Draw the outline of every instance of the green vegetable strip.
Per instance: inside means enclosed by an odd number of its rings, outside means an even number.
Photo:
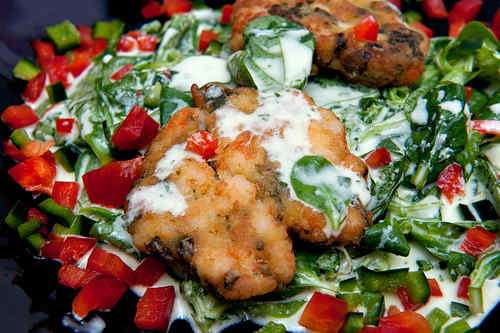
[[[30,61],[26,59],[20,59],[16,65],[13,70],[13,74],[16,78],[27,81],[32,79],[35,77],[40,73],[40,69],[34,64]]]
[[[470,306],[473,313],[483,313],[482,287],[484,283],[487,279],[494,278],[500,274],[500,250],[496,250],[483,255],[476,263],[474,270],[470,275],[471,283],[469,287],[469,296]]]
[[[444,328],[444,333],[466,333],[470,328],[470,327],[467,322],[463,319],[460,319],[448,325]]]
[[[17,229],[17,227],[23,223],[27,212],[27,209],[22,205],[23,204],[19,201],[14,204],[14,205],[10,210],[8,214],[5,219],[5,223],[11,228],[13,229]]]
[[[59,51],[64,51],[77,46],[80,44],[80,34],[77,28],[70,21],[67,20],[55,25],[47,27],[47,33],[54,43]]]
[[[41,224],[41,223],[35,220],[30,220],[26,222],[19,225],[17,229],[19,235],[22,240],[32,234],[40,228]]]
[[[342,326],[341,333],[356,333],[360,331],[363,327],[364,325],[363,318],[363,314],[361,313],[360,313],[353,312],[349,313],[343,327]]]
[[[48,198],[40,203],[38,205],[41,210],[46,213],[57,217],[64,221],[66,225],[71,226],[75,216],[71,210],[58,204],[52,199]]]
[[[443,326],[448,320],[450,318],[448,314],[446,312],[439,308],[434,308],[426,317],[426,318],[430,325],[432,329],[432,333],[440,333]]]
[[[39,233],[35,233],[30,235],[26,238],[26,240],[31,247],[36,251],[38,252],[45,242],[45,240],[41,234]]]
[[[24,129],[17,129],[12,132],[10,137],[12,142],[19,148],[21,148],[31,141],[31,140],[28,135]]]
[[[254,333],[286,333],[286,328],[284,325],[275,323],[274,322],[270,322],[268,323],[257,331]]]

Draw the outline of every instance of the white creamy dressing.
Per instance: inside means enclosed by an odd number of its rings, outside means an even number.
[[[202,86],[208,83],[213,82],[227,83],[231,81],[231,77],[229,72],[227,69],[227,61],[224,59],[206,55],[202,55],[198,56],[187,57],[178,64],[171,68],[174,73],[170,84],[172,87],[182,91],[190,91],[192,85],[195,84]]]
[[[443,109],[448,111],[456,115],[456,114],[460,113],[463,109],[463,105],[461,101],[457,100],[451,100],[453,101],[448,101],[440,103],[439,106]]]
[[[141,51],[141,50],[137,48],[127,52],[119,51],[115,54],[119,57],[145,57],[150,56],[155,54],[155,52],[151,51]]]
[[[172,146],[164,155],[157,164],[155,171],[155,175],[158,179],[162,180],[166,179],[181,162],[185,159],[193,159],[201,162],[204,160],[198,155],[186,150],[186,143],[183,143]]]
[[[496,170],[499,171],[500,169],[500,143],[496,142],[498,143],[492,143],[485,147],[482,151]]]
[[[497,104],[490,105],[489,108],[491,111],[497,115],[499,115],[500,113],[500,103],[495,103]]]
[[[282,55],[285,75],[284,80],[285,85],[290,86],[297,86],[302,82],[305,77],[306,79],[311,71],[313,54],[313,50],[300,42],[301,38],[309,33],[306,29],[302,30],[296,30],[287,32],[284,36],[280,38],[280,43],[282,51]],[[303,66],[298,66],[299,63]]]
[[[325,108],[330,108],[336,106],[346,107],[347,106],[359,106],[359,100],[366,95],[366,93],[348,86],[336,85],[332,85],[324,86],[316,82],[312,82],[307,84],[304,90],[314,101],[318,105]]]
[[[414,110],[412,111],[411,116],[411,121],[416,124],[420,125],[424,125],[427,124],[428,120],[427,101],[424,97],[419,97],[417,101],[417,103]]]

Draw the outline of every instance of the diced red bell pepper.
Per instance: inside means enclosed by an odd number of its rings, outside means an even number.
[[[26,218],[26,220],[34,220],[38,221],[43,224],[47,224],[48,222],[48,216],[36,208],[30,208],[27,213]]]
[[[38,64],[43,68],[55,58],[55,49],[53,44],[52,43],[39,40],[35,40],[32,42],[32,46],[35,52],[35,54]]]
[[[459,282],[457,292],[457,297],[467,300],[469,299],[468,291],[471,281],[469,277],[465,276],[461,278],[461,279]]]
[[[188,12],[192,9],[192,5],[191,1],[187,0],[164,0],[163,7],[163,11],[166,15],[170,17],[176,14],[179,14]]]
[[[165,270],[164,265],[160,262],[152,257],[146,257],[140,264],[136,269],[134,273],[135,273],[135,284],[140,285],[147,286],[151,286],[157,282],[160,277],[164,274]]]
[[[203,130],[197,132],[190,136],[187,140],[186,150],[190,151],[199,155],[205,159],[208,159],[214,156],[218,146],[217,138],[210,132]]]
[[[454,162],[441,171],[438,177],[437,186],[450,203],[452,203],[455,197],[456,196],[460,196],[464,194],[464,179],[462,173],[462,168],[459,164]]]
[[[32,108],[25,104],[20,105],[13,105],[6,108],[3,112],[0,118],[3,123],[9,127],[15,129],[22,128],[36,123],[39,119],[38,117]]]
[[[460,246],[460,249],[469,254],[473,256],[478,256],[485,252],[489,248],[493,245],[496,239],[496,234],[487,230],[480,226],[476,226],[468,230],[462,243]]]
[[[120,80],[133,69],[133,64],[127,64],[122,67],[114,73],[111,75],[111,79],[116,81]]]
[[[482,0],[460,0],[455,3],[450,12],[448,18],[449,22],[457,22],[462,21],[467,23],[472,20],[478,15],[482,5]]]
[[[465,21],[450,21],[449,24],[449,30],[448,35],[455,38],[458,37],[458,36],[464,27],[465,27],[466,23]]]
[[[210,30],[205,30],[201,32],[199,39],[198,50],[202,53],[206,51],[209,46],[211,42],[216,41],[219,39],[219,35],[215,32]]]
[[[112,136],[112,144],[120,150],[128,150],[141,149],[149,145],[159,131],[159,125],[152,117],[148,115],[146,111],[137,105],[134,106],[125,119]]]
[[[105,166],[91,171],[83,175],[83,180],[85,188],[91,202],[113,208],[119,208],[125,203],[126,197],[135,181],[140,177],[141,171],[142,157],[124,161],[114,161]]]
[[[27,191],[34,192],[41,192],[51,194],[55,176],[56,174],[56,169],[55,164],[51,164],[44,156],[39,157],[32,157],[22,162],[11,168],[8,172],[11,177]]]
[[[54,183],[52,195],[53,200],[57,203],[67,208],[72,209],[75,207],[78,197],[80,185],[76,182],[66,182],[58,181]]]
[[[85,49],[83,50],[73,50],[69,57],[68,69],[74,77],[78,77],[92,62],[93,55],[91,49]]]
[[[143,296],[138,302],[135,315],[134,322],[139,330],[153,330],[164,331],[167,329],[175,299],[175,289],[171,286],[165,286],[167,287],[152,288],[148,288]]]
[[[139,36],[137,39],[139,50],[146,52],[152,52],[156,50],[158,39],[156,36],[150,35],[142,35],[144,36]]]
[[[120,52],[130,52],[136,49],[137,49],[138,45],[136,38],[126,35],[127,36],[122,36],[117,46],[117,50]]]
[[[72,306],[73,313],[79,318],[84,318],[91,312],[97,310],[105,311],[113,308],[127,290],[127,286],[123,282],[111,277],[97,277],[88,283],[77,295],[73,301]]]
[[[469,86],[465,86],[464,89],[466,102],[469,102],[472,96],[473,92],[473,88]]]
[[[60,284],[73,289],[79,289],[85,286],[98,276],[100,276],[100,274],[96,272],[88,270],[84,270],[74,265],[63,265],[58,272],[58,280],[59,284]]]
[[[472,129],[481,133],[481,134],[490,135],[500,136],[500,121],[498,120],[473,120],[469,122]]]
[[[13,144],[11,140],[6,140],[2,142],[3,149],[3,153],[10,158],[15,161],[20,162],[25,161],[27,157],[23,154],[21,150],[20,150]]]
[[[313,331],[321,333],[336,333],[340,331],[346,318],[348,311],[348,304],[344,300],[336,298],[332,296],[317,292],[315,292],[306,307],[299,321],[301,325]]]
[[[92,46],[93,44],[92,28],[90,26],[82,25],[77,27],[80,34],[80,47],[82,47],[87,48]]]
[[[380,147],[375,150],[369,154],[368,155],[365,160],[366,163],[370,168],[375,169],[380,168],[389,164],[392,160],[390,152],[384,147]]]
[[[379,327],[371,326],[364,326],[361,331],[357,332],[360,333],[380,333],[381,329]]]
[[[417,21],[410,24],[411,27],[424,33],[427,37],[432,38],[433,34],[433,33],[432,29],[431,29],[422,23],[418,21]]]
[[[498,40],[500,40],[500,9],[497,9],[492,21],[491,25],[491,29],[495,35]]]
[[[383,333],[431,333],[432,329],[425,317],[418,313],[413,311],[403,311],[403,312],[385,317],[381,318],[379,322],[380,332]]]
[[[30,80],[29,80],[23,93],[23,97],[26,101],[31,102],[35,102],[41,95],[43,91],[45,85],[46,79],[46,73],[42,70],[37,76]]]
[[[227,4],[222,7],[221,12],[220,23],[224,25],[227,25],[231,23],[231,19],[233,10],[233,5],[229,4]]]
[[[75,120],[74,118],[57,118],[56,121],[56,129],[57,133],[62,134],[62,135],[71,133]]]
[[[50,239],[44,243],[44,244],[41,248],[41,256],[52,259],[59,259],[61,251],[63,246],[64,240],[65,239],[54,234],[50,234],[49,237]]]
[[[53,140],[47,141],[32,140],[23,146],[21,149],[22,154],[27,158],[33,157],[37,157],[42,156],[49,151],[52,146],[54,146],[55,142]]]
[[[89,49],[94,57],[100,54],[106,50],[107,46],[107,40],[102,38],[98,38],[93,41],[93,44]]]
[[[142,15],[145,19],[149,19],[156,18],[162,15],[163,13],[162,5],[156,1],[149,1],[141,10]]]
[[[126,283],[130,286],[134,284],[134,278],[135,280],[134,272],[129,266],[124,263],[120,257],[114,254],[99,248],[95,248],[91,254],[88,260],[87,264],[86,269],[94,271],[101,273],[105,275],[114,277]]]
[[[431,296],[438,297],[442,297],[443,295],[438,282],[436,279],[434,279],[430,278],[432,279],[428,279],[427,278],[430,289],[430,292]]]
[[[399,9],[401,9],[401,0],[389,0],[390,4],[391,3]]]
[[[423,0],[422,4],[422,8],[427,17],[435,19],[444,19],[448,17],[448,14],[444,3],[443,0]]]
[[[67,236],[64,240],[61,250],[59,259],[68,264],[74,264],[80,259],[89,251],[94,248],[97,242],[94,238],[75,236]]]
[[[410,297],[406,288],[402,287],[401,287],[397,289],[396,293],[405,310],[409,310],[414,311],[421,307],[422,307],[423,304],[416,304],[411,301]]]
[[[67,57],[59,55],[54,57],[52,61],[46,65],[46,70],[49,78],[49,82],[52,84],[59,82],[61,82],[66,89],[70,84],[68,74],[69,76],[69,66]]]
[[[379,30],[379,26],[375,18],[371,14],[361,20],[357,25],[353,27],[354,38],[359,41],[369,41],[376,42]]]
[[[127,36],[129,36],[135,39],[136,39],[144,34],[139,30],[133,30],[128,32],[127,31]]]

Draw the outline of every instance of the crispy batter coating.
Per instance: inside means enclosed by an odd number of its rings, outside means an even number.
[[[300,24],[312,32],[316,41],[315,63],[323,69],[332,69],[340,72],[350,81],[378,87],[390,85],[411,85],[417,81],[424,69],[424,58],[428,48],[428,39],[424,34],[409,27],[402,20],[400,12],[387,1],[359,0],[237,0],[234,5],[233,16],[233,28],[231,44],[233,50],[238,50],[244,47],[243,33],[248,23],[257,17],[269,15],[278,15]],[[370,14],[376,18],[380,28],[378,37],[376,42],[366,41],[359,41],[354,38],[353,27]]]
[[[295,272],[295,260],[288,229],[306,241],[326,245],[336,242],[343,244],[357,242],[369,221],[362,206],[356,203],[350,206],[341,233],[336,237],[324,233],[326,220],[323,214],[291,198],[288,188],[278,180],[277,169],[278,165],[268,159],[266,151],[261,144],[262,137],[244,130],[233,140],[219,136],[219,146],[216,156],[209,162],[189,157],[181,161],[166,179],[175,185],[186,201],[187,207],[183,215],[175,216],[170,213],[160,213],[144,212],[136,218],[130,229],[135,244],[141,251],[159,254],[172,263],[172,267],[179,273],[196,273],[203,283],[212,287],[227,300],[239,300],[265,294],[283,286],[290,282]],[[175,145],[183,142],[192,134],[201,129],[207,129],[217,135],[217,125],[213,110],[224,103],[229,103],[242,112],[250,114],[256,110],[259,100],[257,92],[249,88],[239,88],[232,90],[215,83],[193,91],[198,108],[186,108],[177,112],[153,141],[143,163],[143,176],[135,188],[159,183],[154,173],[158,163],[167,151]],[[338,118],[330,111],[319,109],[322,121],[312,121],[308,130],[313,153],[323,155],[333,163],[341,165],[363,176],[367,173],[364,163],[349,152],[345,139],[344,129]],[[305,97],[309,104],[314,104],[310,98]]]

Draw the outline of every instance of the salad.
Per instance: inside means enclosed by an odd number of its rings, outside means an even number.
[[[149,1],[141,12],[148,22],[127,32],[123,21],[97,21],[91,28],[65,21],[46,27],[47,38],[32,41],[36,61],[20,59],[12,75],[26,82],[22,104],[9,106],[0,114],[1,122],[12,130],[2,152],[16,163],[6,171],[17,184],[34,196],[33,204],[15,203],[4,222],[35,255],[59,262],[58,282],[76,292],[63,325],[99,332],[107,327],[98,312],[112,310],[129,289],[138,296],[134,321],[139,330],[166,331],[175,319],[188,320],[194,332],[218,332],[247,318],[262,326],[259,333],[306,332],[437,332],[452,333],[473,332],[500,299],[500,138],[500,10],[490,26],[474,20],[483,4],[480,0],[461,0],[447,9],[441,0],[422,0],[423,15],[432,19],[449,19],[449,36],[434,36],[417,11],[400,12],[401,1],[332,1],[323,6],[318,1],[240,0],[216,10],[188,0]]]

